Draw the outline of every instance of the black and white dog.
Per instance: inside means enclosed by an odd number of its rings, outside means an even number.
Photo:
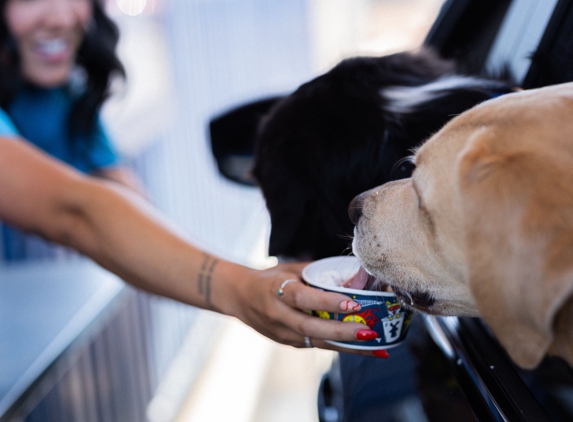
[[[454,63],[442,59],[428,49],[379,57],[361,57],[345,60],[328,72],[301,86],[290,95],[271,98],[244,105],[214,119],[210,128],[214,154],[223,173],[235,180],[258,185],[262,191],[272,220],[269,254],[292,260],[311,260],[348,253],[353,227],[347,212],[349,203],[357,194],[389,181],[409,177],[413,169],[406,157],[453,117],[485,100],[514,90],[511,84],[495,79],[465,76],[457,73]],[[427,383],[433,392],[432,405],[425,405],[428,416],[433,410],[440,421],[467,420],[455,411],[450,419],[443,410],[452,406],[452,394],[444,387],[447,406],[439,405],[438,380],[442,374],[435,370],[426,345],[420,359],[415,359],[411,352],[423,338],[420,326],[413,321],[407,343],[393,350],[391,363],[361,356],[341,354],[338,369],[330,372],[323,380],[319,402],[331,400],[342,404],[343,421],[378,422],[382,413],[391,421],[400,400],[412,393],[409,385]],[[342,379],[343,391],[335,392],[334,379]],[[465,408],[460,396],[460,408]]]
[[[512,85],[496,80],[458,75],[453,63],[440,58],[427,49],[414,53],[407,52],[380,57],[362,57],[345,60],[328,72],[303,85],[290,95],[277,101],[261,121],[256,138],[253,174],[264,195],[271,219],[270,254],[297,259],[314,259],[339,255],[347,251],[353,229],[347,213],[348,204],[357,194],[389,181],[409,177],[413,168],[404,158],[454,116],[487,99],[513,90]]]

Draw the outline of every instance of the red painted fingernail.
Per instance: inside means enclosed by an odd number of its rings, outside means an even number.
[[[374,352],[373,350],[373,355],[379,358],[381,358],[385,359],[389,358],[389,355],[387,351],[385,350],[375,350]]]
[[[359,340],[372,340],[378,337],[378,333],[376,331],[365,329],[361,330],[359,330],[356,334],[356,338]]]

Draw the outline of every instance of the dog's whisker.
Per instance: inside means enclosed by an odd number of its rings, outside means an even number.
[[[344,239],[353,240],[354,236],[355,235],[344,234],[346,235],[339,235],[338,237],[342,239]]]
[[[346,256],[352,256],[353,252],[352,249],[352,245],[350,245],[344,249],[342,253],[343,255],[346,254]]]
[[[414,301],[410,293],[406,291],[403,291],[403,295],[404,293],[410,300],[410,306],[414,306]]]

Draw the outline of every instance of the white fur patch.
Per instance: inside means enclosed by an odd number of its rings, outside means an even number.
[[[419,106],[442,96],[453,90],[463,88],[469,89],[482,87],[492,83],[489,81],[473,77],[459,76],[448,76],[424,85],[410,87],[406,86],[397,86],[384,89],[380,93],[389,103],[386,107],[388,111],[396,113],[411,113]]]

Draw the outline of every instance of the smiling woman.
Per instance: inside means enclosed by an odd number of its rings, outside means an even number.
[[[30,142],[53,156],[83,172],[119,182],[143,194],[143,191],[134,175],[120,158],[100,121],[100,108],[109,95],[109,86],[114,75],[124,76],[124,69],[115,52],[119,34],[115,24],[106,16],[101,0],[0,0],[0,80],[1,136]],[[3,258],[8,261],[50,256],[62,256],[54,247],[36,238],[25,235],[11,227],[3,226]]]
[[[76,54],[84,35],[84,29],[92,17],[92,0],[77,0],[73,1],[45,0],[26,1],[20,0],[11,0],[6,3],[5,10],[5,19],[20,56],[20,65],[22,74],[26,80],[39,86],[48,88],[63,85],[67,80],[75,63]]]

